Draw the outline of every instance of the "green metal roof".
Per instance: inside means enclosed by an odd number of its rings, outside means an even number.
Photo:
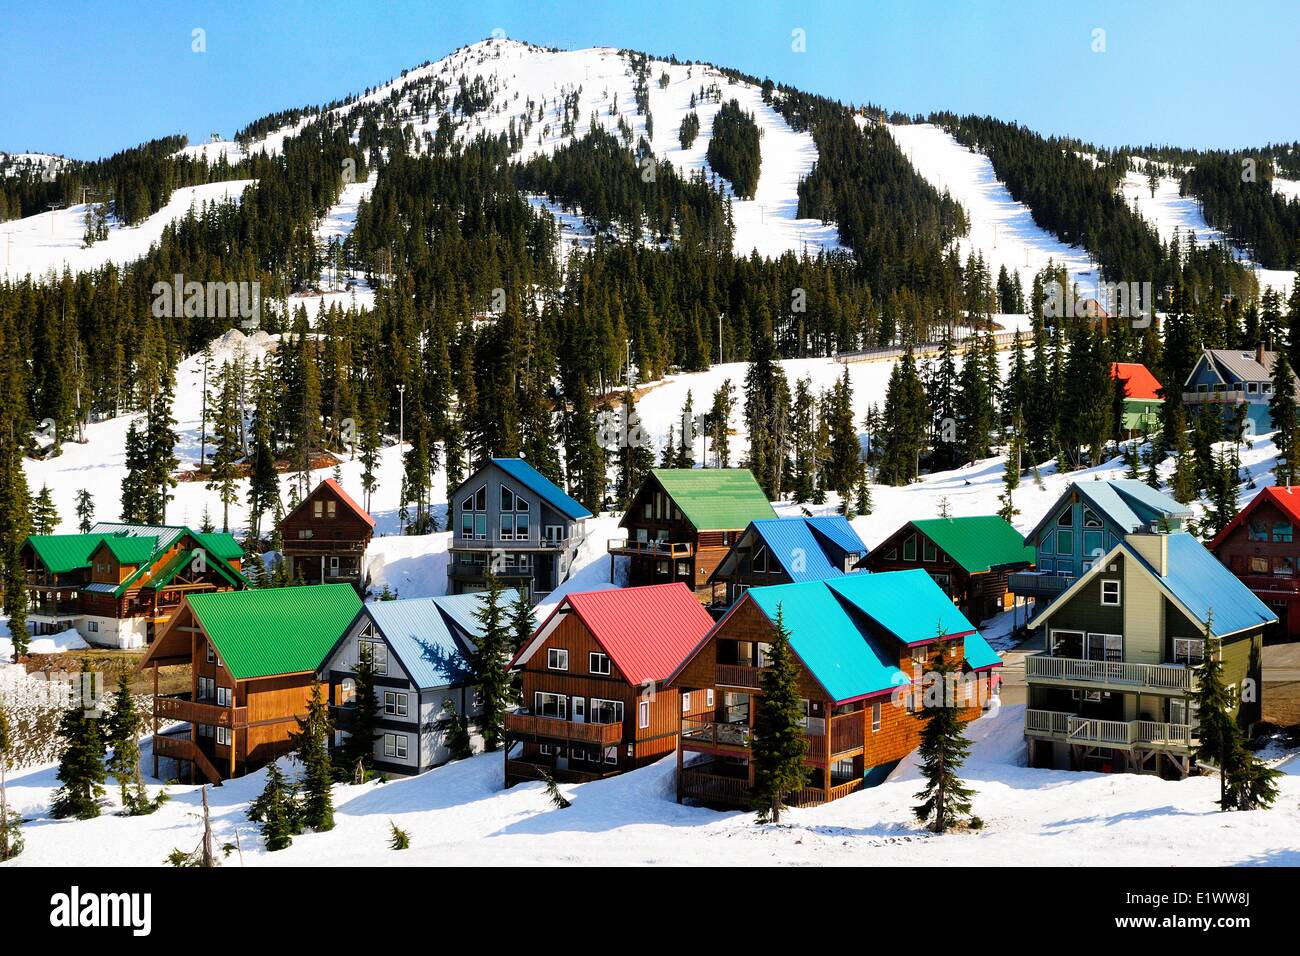
[[[156,589],[163,587],[172,580],[181,569],[192,562],[198,549],[184,549],[179,551],[145,583],[151,588]],[[247,580],[224,560],[210,550],[205,549],[209,560],[208,567],[223,577],[234,587],[247,586]],[[138,575],[133,575],[131,579],[123,584],[123,589],[127,588]]]
[[[105,538],[105,534],[80,534],[30,535],[27,540],[44,566],[52,573],[60,574],[86,567],[92,552]]]
[[[354,588],[348,584],[318,585],[194,594],[187,598],[194,615],[215,646],[224,665],[237,680],[315,671],[363,606]]]
[[[158,537],[105,535],[101,546],[107,547],[114,557],[122,564],[137,565],[148,562],[158,549]]]
[[[968,573],[987,572],[991,567],[1003,565],[1032,564],[1036,561],[1035,548],[1026,545],[1024,539],[1007,521],[996,515],[914,520],[911,524],[928,537]]]
[[[747,469],[653,469],[652,473],[696,530],[738,530],[746,528],[751,521],[773,518],[777,515],[752,473]]]
[[[215,555],[227,562],[244,558],[244,549],[233,535],[225,532],[190,532],[210,553]]]

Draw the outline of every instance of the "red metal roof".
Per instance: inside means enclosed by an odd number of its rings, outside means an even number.
[[[1225,541],[1259,505],[1266,501],[1271,502],[1296,522],[1300,524],[1300,488],[1289,486],[1265,486],[1238,514],[1228,525],[1223,528],[1207,546],[1209,550],[1215,551],[1219,545]]]
[[[1111,365],[1112,377],[1124,381],[1128,398],[1158,400],[1162,399],[1159,391],[1162,386],[1145,365],[1138,363],[1117,363]]]
[[[569,606],[604,648],[628,682],[634,685],[664,681],[695,647],[715,622],[685,583],[677,583],[568,594],[559,607]]]
[[[303,507],[319,493],[322,488],[328,488],[333,491],[340,501],[371,527],[375,527],[375,519],[367,512],[353,499],[346,492],[339,483],[332,478],[327,478],[320,483],[299,505],[292,514]]]

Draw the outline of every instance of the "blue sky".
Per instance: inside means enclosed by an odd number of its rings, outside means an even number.
[[[198,141],[214,130],[226,135],[266,112],[328,101],[388,80],[402,70],[503,29],[511,37],[562,47],[608,45],[710,61],[852,102],[872,102],[909,113],[946,110],[992,114],[1049,133],[1071,134],[1103,145],[1162,142],[1198,147],[1248,146],[1300,138],[1300,109],[1295,66],[1300,54],[1300,4],[1293,0],[1160,2],[950,0],[751,2],[724,0],[640,0],[636,2],[521,0],[286,2],[83,2],[30,3],[9,11],[0,38],[0,149],[51,151],[88,159],[167,133],[182,132]],[[207,52],[191,51],[193,29],[205,30]],[[804,30],[806,52],[792,51],[792,30]]]

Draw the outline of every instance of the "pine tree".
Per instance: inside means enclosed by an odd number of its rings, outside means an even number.
[[[763,693],[756,718],[751,756],[754,767],[754,783],[751,793],[751,803],[759,821],[779,823],[785,796],[802,788],[806,781],[805,758],[809,744],[803,729],[802,696],[799,688],[800,668],[789,642],[790,635],[784,623],[782,608],[778,605],[767,665],[760,678]]]
[[[1021,512],[1014,506],[1013,493],[1019,487],[1023,447],[1023,423],[1017,412],[1012,424],[1008,438],[1007,452],[1004,469],[1003,493],[999,499],[1001,506],[997,514],[1009,523]]]
[[[391,850],[398,851],[408,849],[410,845],[410,840],[408,832],[398,827],[395,823],[390,820],[390,832],[389,847]]]
[[[117,781],[122,804],[128,816],[148,815],[158,809],[162,801],[151,799],[147,792],[140,766],[139,738],[144,729],[144,722],[130,688],[130,672],[124,667],[120,674],[111,712],[106,721],[108,736],[107,744],[111,751],[107,764],[108,773]]]
[[[1278,485],[1289,486],[1296,483],[1297,468],[1300,464],[1296,457],[1300,452],[1297,442],[1300,437],[1300,426],[1297,421],[1295,378],[1286,353],[1279,350],[1274,364],[1272,382],[1273,394],[1269,402],[1269,410],[1274,432],[1273,440],[1277,449],[1276,480]]]
[[[503,589],[499,580],[489,573],[481,605],[475,615],[480,627],[480,633],[473,659],[474,681],[480,692],[482,703],[479,719],[486,751],[495,751],[504,738],[505,713],[514,703],[514,688],[508,669],[512,636],[502,603]]]
[[[98,717],[86,709],[86,702],[79,699],[74,700],[59,722],[59,736],[63,743],[57,777],[62,785],[55,793],[50,806],[50,815],[57,819],[69,818],[90,819],[98,816],[100,812],[99,800],[105,793],[105,746]]]
[[[553,806],[558,809],[564,809],[571,806],[571,802],[561,792],[555,779],[549,772],[542,770],[542,778],[544,782],[544,789]]]
[[[900,485],[909,483],[919,475],[918,463],[923,447],[928,414],[923,387],[917,372],[913,350],[909,346],[902,360],[894,365],[891,371],[882,415],[881,432],[881,459],[877,474],[878,480],[885,484]]]
[[[451,759],[464,759],[472,755],[472,742],[470,734],[468,717],[458,712],[453,699],[449,697],[443,703],[444,720],[446,724],[443,741],[451,754]]]
[[[298,730],[290,734],[296,760],[303,765],[303,793],[301,819],[303,825],[319,832],[332,829],[334,825],[332,794],[333,773],[329,745],[332,727],[319,682],[314,682],[306,716],[298,719]]]
[[[93,517],[94,513],[93,498],[87,489],[82,489],[77,493],[76,504],[76,513],[78,520],[78,529],[80,533],[85,534],[89,533],[93,524]]]
[[[374,745],[380,734],[379,726],[380,718],[374,664],[369,646],[361,643],[357,663],[353,669],[354,702],[348,710],[340,728],[346,735],[340,748],[340,773],[351,774],[354,782],[362,782],[370,777],[374,768]]]
[[[11,725],[7,711],[0,705],[0,863],[14,858],[23,852],[24,843],[20,828],[22,820],[20,813],[10,810],[7,801],[7,771],[14,748],[14,739]]]
[[[291,845],[293,835],[299,831],[297,824],[297,812],[283,776],[276,762],[272,761],[267,768],[267,781],[262,793],[250,805],[248,812],[249,818],[261,824],[261,832],[267,850],[272,852],[284,849]]]
[[[731,379],[726,379],[714,394],[712,404],[707,417],[707,432],[713,456],[714,468],[730,468],[730,419],[735,403]]]
[[[213,449],[210,473],[206,488],[217,492],[223,508],[222,532],[229,532],[229,507],[238,500],[237,482],[241,476],[241,463],[244,457],[243,436],[243,420],[238,401],[236,366],[232,363],[224,365],[218,378],[219,386],[218,400],[213,421]]]
[[[60,519],[52,498],[52,494],[47,484],[43,485],[33,504],[33,509],[31,526],[33,535],[49,535],[54,534],[59,524]]]
[[[873,513],[874,505],[867,470],[864,468],[860,477],[857,490],[856,508],[859,515],[866,516]]]
[[[914,808],[917,817],[936,833],[943,833],[970,812],[972,791],[966,787],[958,776],[958,771],[971,750],[960,717],[959,700],[953,698],[953,689],[960,675],[955,663],[942,648],[932,667],[923,696],[923,718],[925,722],[918,751],[921,762],[921,773],[927,784],[914,796],[922,802]],[[937,632],[942,644],[943,632],[941,627]]]

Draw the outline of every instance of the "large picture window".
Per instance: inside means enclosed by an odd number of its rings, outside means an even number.
[[[382,641],[370,639],[359,639],[358,644],[358,663],[362,653],[368,652],[372,665],[375,675],[388,676],[388,653],[386,644]]]
[[[462,499],[461,506],[462,513],[460,534],[465,538],[482,539],[487,538],[487,493],[486,484],[478,488],[475,492]]]
[[[545,692],[535,692],[534,709],[537,716],[563,720],[567,718],[567,699],[564,695]]]
[[[591,698],[589,702],[588,719],[589,723],[622,723],[624,714],[622,701]],[[641,701],[645,706],[648,715],[648,701]]]

